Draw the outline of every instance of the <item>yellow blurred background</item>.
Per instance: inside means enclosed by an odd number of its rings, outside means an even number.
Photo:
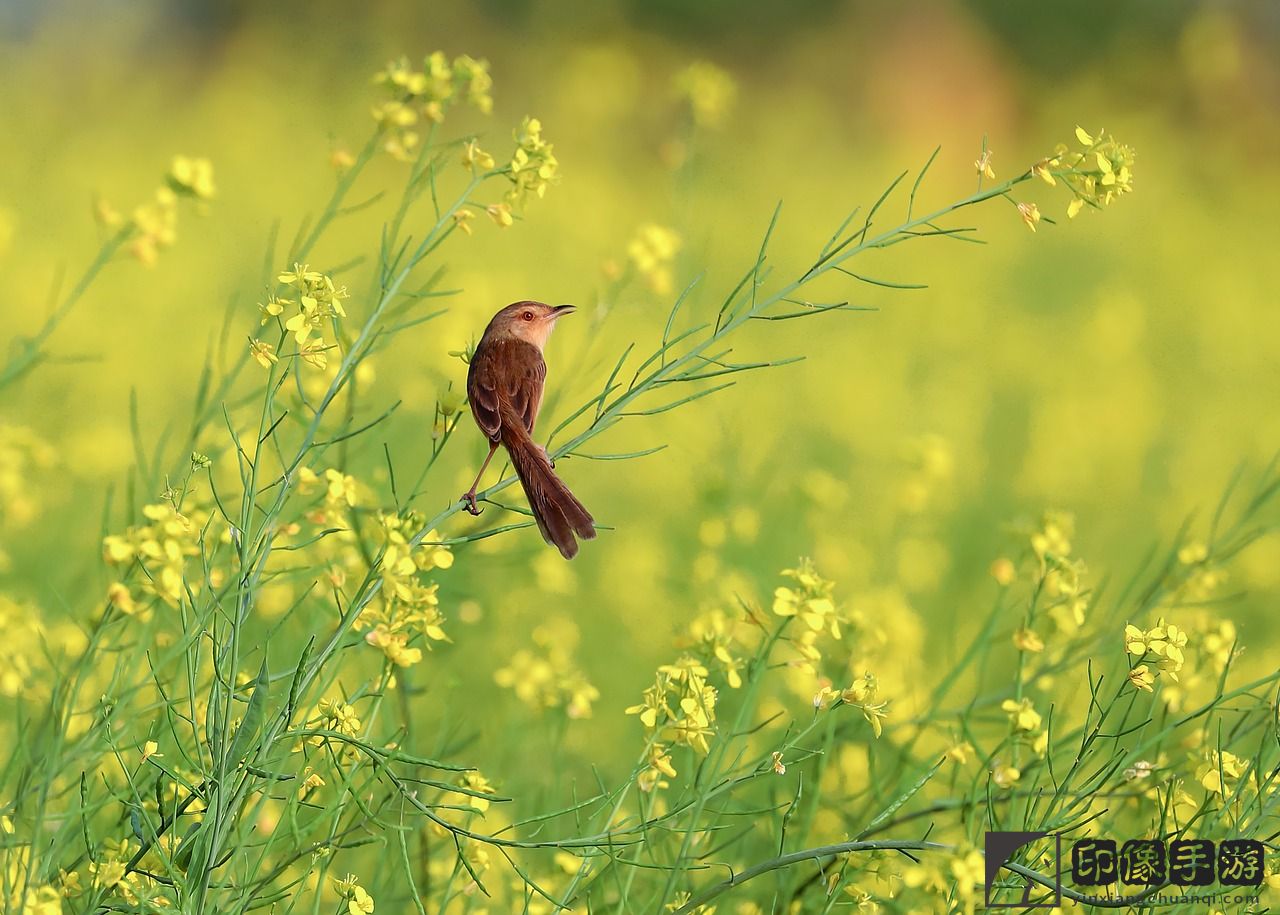
[[[1272,4],[1075,4],[1029,9],[997,3],[485,3],[473,4],[13,3],[0,12],[0,261],[5,337],[29,335],[43,322],[56,276],[67,286],[101,240],[92,213],[96,194],[126,211],[150,193],[176,152],[211,158],[219,190],[204,214],[182,213],[176,244],[150,269],[126,258],[111,266],[51,342],[52,360],[3,396],[0,422],[29,427],[52,446],[52,462],[31,470],[24,511],[3,519],[4,590],[35,602],[52,618],[86,616],[111,578],[98,560],[103,532],[119,527],[123,504],[157,499],[126,485],[134,458],[129,399],[136,396],[141,440],[153,449],[168,424],[183,430],[207,353],[227,364],[256,325],[265,257],[277,221],[282,252],[303,217],[320,211],[334,182],[333,151],[358,149],[372,128],[370,76],[390,58],[441,49],[489,59],[494,79],[494,114],[459,113],[449,126],[499,148],[524,115],[539,117],[560,161],[560,182],[509,230],[482,219],[443,248],[449,313],[412,331],[379,357],[368,408],[403,401],[391,420],[351,460],[377,469],[385,440],[398,460],[417,466],[428,452],[435,398],[466,375],[456,357],[499,306],[524,297],[581,305],[550,345],[547,429],[600,387],[625,344],[656,345],[674,293],[707,271],[688,307],[708,315],[754,258],[776,201],[784,202],[771,260],[785,276],[801,271],[854,203],[870,204],[899,171],[918,168],[942,144],[919,201],[933,208],[972,191],[984,135],[1000,179],[1022,172],[1080,126],[1103,127],[1138,151],[1134,195],[1068,222],[1065,196],[1037,183],[1023,188],[1056,223],[1032,233],[1002,200],[966,214],[988,246],[924,238],[865,260],[866,273],[930,287],[908,291],[830,282],[820,292],[879,309],[750,328],[734,358],[808,357],[677,411],[628,423],[586,449],[595,453],[670,446],[633,462],[563,461],[560,471],[608,530],[567,566],[529,530],[464,548],[440,589],[452,639],[421,667],[433,716],[450,695],[484,703],[476,761],[502,774],[525,749],[502,742],[508,722],[528,714],[492,676],[545,625],[578,627],[575,663],[601,691],[592,725],[570,725],[569,741],[587,758],[616,764],[634,757],[639,731],[622,713],[669,654],[671,634],[695,610],[732,594],[767,596],[779,569],[808,554],[848,602],[904,615],[900,682],[924,659],[948,659],[992,597],[989,565],[1016,537],[1014,524],[1051,506],[1076,513],[1076,550],[1096,576],[1126,575],[1152,544],[1172,538],[1188,515],[1199,534],[1235,467],[1260,468],[1280,446],[1280,328],[1272,274],[1280,183],[1280,20]],[[406,166],[381,156],[353,193],[354,201],[391,187],[391,199],[339,222],[310,259],[325,271],[366,258],[343,274],[358,319],[380,228]],[[1280,585],[1280,551],[1265,544],[1247,554],[1229,589],[1248,594],[1232,612],[1261,656],[1280,634],[1264,610]],[[424,508],[440,508],[466,487],[484,444],[467,420],[434,473]],[[616,286],[643,226],[660,226],[679,239],[669,278]],[[702,60],[727,73],[696,118],[679,89],[680,75]],[[479,522],[451,520],[450,535],[499,519],[496,508]]]

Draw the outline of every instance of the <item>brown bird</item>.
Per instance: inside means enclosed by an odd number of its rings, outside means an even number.
[[[491,319],[472,357],[467,380],[468,398],[475,421],[489,441],[489,451],[471,488],[462,497],[468,511],[474,515],[481,513],[475,501],[479,482],[499,444],[506,448],[544,539],[558,548],[567,560],[579,552],[576,538],[593,539],[596,535],[592,516],[555,473],[545,449],[534,442],[532,435],[543,396],[546,368],[542,351],[559,318],[576,310],[570,305],[552,306],[532,301],[520,301],[503,308]]]

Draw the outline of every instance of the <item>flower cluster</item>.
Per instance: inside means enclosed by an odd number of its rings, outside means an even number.
[[[1103,130],[1094,135],[1077,126],[1074,134],[1081,147],[1072,151],[1066,144],[1058,144],[1053,154],[1033,164],[1024,177],[1037,177],[1052,187],[1056,187],[1060,178],[1073,196],[1067,208],[1067,218],[1075,218],[1087,205],[1099,209],[1110,205],[1118,196],[1131,192],[1134,151],[1129,147],[1119,143]],[[1018,213],[1025,225],[1034,232],[1043,217],[1036,203],[1014,201]],[[980,177],[994,178],[990,150],[984,150],[980,158],[974,163]]]
[[[678,647],[689,649],[707,665],[716,667],[729,687],[736,689],[742,686],[741,671],[745,665],[740,654],[742,646],[743,624],[717,607],[699,615],[690,622],[685,636],[677,642]]]
[[[343,915],[372,915],[376,909],[373,897],[361,886],[358,878],[352,874],[348,874],[345,878],[333,878],[334,887],[344,904],[340,910]]]
[[[40,614],[32,607],[22,605],[0,593],[0,696],[11,698],[26,694],[31,688],[36,677],[38,660],[43,657],[46,636]]]
[[[357,737],[362,727],[362,723],[355,708],[341,700],[324,698],[319,701],[314,716],[307,723],[314,727],[336,732],[349,737]],[[323,742],[324,738],[316,737],[311,740],[317,745]]]
[[[1239,634],[1234,621],[1220,616],[1218,612],[1201,608],[1193,611],[1183,610],[1185,631],[1180,633],[1196,646],[1194,665],[1189,660],[1177,673],[1177,680],[1167,677],[1160,692],[1160,700],[1172,711],[1180,711],[1190,703],[1201,703],[1213,696],[1227,669],[1240,651],[1238,643]]]
[[[288,289],[284,297],[272,295],[260,308],[264,325],[273,319],[283,322],[283,330],[292,336],[298,348],[297,355],[309,365],[322,370],[327,367],[329,346],[324,341],[322,328],[326,321],[334,323],[347,315],[342,301],[350,297],[345,286],[338,287],[329,276],[311,269],[306,264],[295,264],[292,270],[277,275],[277,282]],[[257,339],[251,339],[249,345],[252,356],[262,367],[268,368],[279,359],[273,345]]]
[[[1167,623],[1162,617],[1152,629],[1143,630],[1131,624],[1125,626],[1124,643],[1126,653],[1134,657],[1137,662],[1131,669],[1128,675],[1130,682],[1135,688],[1151,692],[1157,675],[1162,674],[1176,682],[1185,662],[1184,650],[1188,641],[1187,633],[1175,625]]]
[[[1094,135],[1077,126],[1074,134],[1081,147],[1072,151],[1064,144],[1059,144],[1054,155],[1035,164],[1030,171],[1051,186],[1056,186],[1056,178],[1061,178],[1074,195],[1067,209],[1068,218],[1075,218],[1087,205],[1099,209],[1109,205],[1118,197],[1132,191],[1132,168],[1135,156],[1131,148],[1118,142],[1103,130]]]
[[[544,197],[548,186],[555,179],[558,169],[558,161],[551,145],[542,137],[542,125],[539,119],[526,116],[514,134],[516,145],[509,167],[512,186],[503,199],[513,207],[522,207],[531,194],[540,199]]]
[[[201,539],[210,520],[208,511],[197,509],[184,514],[171,503],[156,503],[144,506],[142,512],[148,523],[131,526],[122,534],[109,535],[104,540],[104,558],[110,565],[123,570],[136,562],[141,565],[145,579],[140,587],[142,592],[158,596],[171,606],[177,606],[188,587],[197,592],[204,576],[199,576],[188,582],[185,576],[185,567],[188,559],[199,554]],[[110,600],[116,608],[127,614],[135,613],[137,608],[132,590],[122,582],[116,582],[109,590]]]
[[[137,848],[128,839],[114,840],[109,839],[102,842],[94,859],[89,862],[88,870],[94,890],[121,897],[133,911],[158,911],[169,907],[170,901],[163,892],[159,884],[149,876],[128,869],[128,862]],[[69,896],[79,892],[78,874],[66,874],[61,881],[61,893]]]
[[[174,157],[163,186],[157,189],[151,201],[137,206],[127,222],[115,208],[102,197],[96,199],[94,209],[95,217],[102,226],[113,231],[122,230],[127,232],[129,252],[143,264],[149,266],[155,263],[161,250],[171,247],[176,238],[178,200],[181,196],[202,203],[212,199],[216,193],[212,164],[208,159],[179,155]]]
[[[694,122],[699,127],[718,127],[725,121],[734,104],[737,94],[737,85],[728,72],[708,61],[694,61],[678,73],[673,80],[673,86],[678,96],[687,102]]]
[[[1012,740],[1019,744],[1027,744],[1037,756],[1044,757],[1048,749],[1048,732],[1043,726],[1043,718],[1030,697],[1022,696],[1016,699],[1006,699],[1001,704],[1001,709],[1006,715]],[[1022,773],[1017,766],[996,758],[991,765],[990,776],[992,783],[1003,789],[1011,788],[1020,781]],[[948,751],[948,755],[960,762],[960,757],[967,757],[972,750],[971,746],[965,744]],[[962,749],[957,755],[956,749]]]
[[[1214,563],[1205,544],[1197,540],[1182,546],[1178,551],[1178,564],[1170,573],[1171,593],[1162,605],[1171,608],[1200,605],[1211,599],[1227,580],[1227,572]]]
[[[1029,544],[1036,562],[1044,597],[1048,600],[1049,615],[1059,630],[1065,634],[1075,633],[1083,626],[1088,603],[1082,582],[1087,569],[1082,560],[1072,558],[1072,538],[1074,534],[1074,518],[1070,513],[1047,511],[1042,517],[1039,527],[1030,534]]]
[[[644,691],[642,702],[627,708],[625,713],[638,715],[645,731],[649,746],[647,764],[638,777],[638,787],[647,792],[668,786],[666,779],[677,775],[667,750],[670,745],[687,746],[704,755],[709,752],[709,740],[715,733],[717,690],[707,682],[708,668],[691,655],[683,655],[674,662],[658,668],[654,684]]]
[[[411,545],[412,538],[422,528],[422,519],[412,512],[400,514],[378,512],[377,528],[384,550],[379,570],[382,578],[382,588],[377,598],[361,612],[355,623],[357,630],[369,629],[365,636],[366,642],[381,651],[390,662],[398,667],[409,667],[422,661],[423,651],[413,643],[420,641],[429,648],[434,641],[449,641],[443,628],[444,618],[439,606],[438,584],[424,582],[421,576],[431,571],[450,568],[455,558],[447,546],[432,542],[438,538],[436,532],[430,530],[416,546]]]
[[[31,479],[33,472],[50,467],[56,459],[56,451],[29,428],[0,423],[0,526],[23,527],[35,517],[39,509],[39,504],[32,490]]]
[[[679,234],[670,228],[654,224],[642,224],[627,247],[627,257],[648,288],[656,294],[664,296],[670,294],[674,284],[672,267],[675,257],[683,243]]]
[[[500,202],[486,206],[485,211],[499,228],[510,227],[531,196],[541,199],[558,174],[558,162],[551,144],[542,137],[542,123],[537,118],[525,117],[519,128],[514,132],[515,148],[509,162],[499,171],[509,179],[511,185]],[[494,170],[496,163],[493,155],[480,148],[474,138],[463,147],[462,165],[473,172]],[[452,214],[457,227],[468,234],[472,233],[469,221],[475,213],[464,205]]]
[[[580,636],[576,625],[568,618],[553,618],[536,627],[532,638],[539,650],[518,649],[505,666],[494,673],[494,680],[499,686],[512,690],[518,699],[534,710],[562,709],[571,720],[591,717],[593,703],[599,699],[599,691],[575,665],[573,655]]]
[[[1248,796],[1257,797],[1260,793],[1265,796],[1274,795],[1276,789],[1264,772],[1263,782],[1259,783],[1258,770],[1250,759],[1225,750],[1207,750],[1203,754],[1199,765],[1196,770],[1196,779],[1208,795],[1218,795],[1220,799],[1231,799],[1238,803]]]
[[[209,159],[179,155],[173,158],[167,180],[168,186],[177,195],[190,197],[200,201],[211,200],[216,194],[212,164]]]
[[[780,586],[775,591],[772,608],[774,614],[783,617],[795,617],[804,624],[800,632],[786,637],[798,655],[790,662],[792,666],[811,673],[817,673],[817,666],[823,657],[820,642],[825,635],[838,641],[842,634],[841,625],[846,616],[837,607],[833,598],[834,583],[821,577],[809,559],[802,559],[798,568],[783,570],[782,574],[795,582],[795,586]]]
[[[879,697],[879,681],[872,673],[868,672],[856,678],[848,688],[836,689],[824,684],[814,696],[813,704],[817,710],[833,706],[838,699],[841,704],[852,706],[860,710],[871,727],[876,738],[881,737],[883,730],[883,720],[888,717],[888,702]]]
[[[374,76],[374,83],[386,91],[388,98],[375,106],[371,112],[384,134],[383,147],[393,157],[403,161],[412,159],[422,141],[418,131],[422,125],[434,125],[443,122],[447,109],[455,103],[465,103],[487,115],[492,109],[492,83],[488,61],[461,54],[450,62],[443,52],[435,51],[425,58],[421,69],[415,69],[406,57],[392,62]]]
[[[1062,154],[1064,162],[1071,169],[1063,178],[1077,196],[1068,207],[1068,217],[1074,217],[1086,204],[1099,208],[1107,206],[1120,196],[1132,191],[1132,169],[1134,154],[1131,148],[1118,142],[1104,131],[1099,131],[1096,138],[1077,126],[1076,137],[1084,147],[1083,151]]]
[[[905,510],[914,514],[922,513],[934,502],[939,491],[950,482],[954,474],[954,448],[948,440],[938,435],[926,435],[905,442],[902,449],[902,459],[908,471],[900,489],[900,503]]]

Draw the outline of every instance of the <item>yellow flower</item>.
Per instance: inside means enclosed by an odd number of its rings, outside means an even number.
[[[257,339],[251,339],[249,343],[250,352],[255,361],[261,366],[269,369],[272,364],[278,362],[278,356],[275,354],[273,345]]]
[[[318,706],[319,721],[326,729],[336,731],[348,736],[356,736],[361,729],[362,724],[354,708],[346,703],[339,700],[321,699]]]
[[[1017,209],[1022,219],[1031,231],[1035,232],[1041,217],[1037,204],[1021,202],[1017,204]]]
[[[195,158],[179,155],[172,160],[169,176],[170,185],[177,193],[190,195],[202,200],[212,199],[216,193],[211,162],[205,158]]]
[[[159,758],[164,755],[158,752],[158,745],[156,741],[149,740],[144,742],[142,749],[140,762],[144,763],[153,758]]]
[[[1126,624],[1124,632],[1124,640],[1126,652],[1136,656],[1141,656],[1145,655],[1147,651],[1146,636],[1145,632],[1132,624]]]
[[[1188,641],[1188,634],[1175,624],[1169,624],[1161,617],[1154,628],[1144,631],[1133,625],[1126,625],[1124,633],[1125,650],[1129,654],[1141,658],[1150,657],[1154,658],[1159,671],[1176,682],[1185,662],[1184,650]]]
[[[976,888],[982,886],[985,881],[985,857],[974,849],[952,858],[950,869],[954,886],[960,896],[966,898],[972,896]]]
[[[466,54],[456,57],[453,63],[453,75],[466,101],[482,113],[487,114],[492,110],[493,102],[490,92],[493,84],[489,71],[489,62],[484,59],[475,59]]]
[[[461,207],[450,214],[455,226],[466,234],[471,235],[473,230],[469,222],[475,215],[473,211],[465,207]]]
[[[1021,628],[1013,633],[1013,643],[1020,652],[1037,653],[1044,651],[1045,644],[1038,634],[1028,628]]]
[[[131,225],[134,231],[134,237],[130,244],[130,253],[143,264],[149,266],[155,264],[159,251],[172,245],[176,239],[176,196],[169,187],[158,188],[153,203],[138,206],[132,214]]]
[[[523,206],[531,194],[541,199],[558,174],[558,160],[555,155],[553,145],[543,139],[541,122],[536,118],[526,117],[514,134],[516,146],[508,166],[512,186],[505,196],[506,202],[512,206]]]
[[[371,915],[375,910],[374,900],[366,890],[359,886],[355,886],[349,899],[347,909],[349,915]]]
[[[312,367],[323,371],[328,366],[328,348],[322,338],[314,342],[306,344],[299,349],[299,355],[303,362]]]
[[[126,865],[124,861],[113,858],[102,863],[91,861],[89,865],[89,871],[92,876],[94,885],[105,888],[113,888],[126,877]]]
[[[990,568],[990,573],[998,584],[1005,587],[1013,583],[1016,578],[1016,568],[1011,560],[1005,557],[994,560]]]
[[[737,93],[737,87],[732,77],[724,69],[705,61],[695,61],[675,76],[674,84],[677,94],[688,102],[695,124],[701,127],[715,127],[723,123],[734,103]]]
[[[1152,692],[1155,679],[1154,675],[1150,671],[1147,665],[1143,664],[1135,667],[1129,671],[1128,678],[1131,684],[1137,689]]]
[[[675,778],[677,774],[672,763],[671,758],[663,744],[656,743],[649,749],[647,766],[637,778],[637,785],[643,792],[650,793],[657,789],[669,787],[669,783],[664,778]]]
[[[462,787],[474,792],[491,795],[495,794],[496,790],[486,777],[477,771],[471,771],[463,774],[460,778],[458,784]],[[481,813],[486,812],[490,806],[490,801],[483,797],[468,795],[467,802],[471,808]]]
[[[331,151],[329,162],[331,167],[340,173],[345,172],[354,166],[356,160],[350,151],[342,147],[336,147]]]
[[[715,609],[697,616],[689,625],[687,635],[681,641],[681,647],[688,645],[695,646],[701,657],[709,664],[714,664],[725,677],[729,687],[736,689],[742,685],[741,670],[744,662],[734,653],[738,648],[736,636],[736,623],[721,610]]]
[[[473,138],[467,142],[464,147],[462,159],[463,166],[474,171],[477,168],[484,170],[492,170],[495,166],[495,160],[491,155],[480,148]]]
[[[107,597],[110,603],[126,615],[133,615],[136,611],[136,604],[127,586],[121,582],[115,582],[108,587]],[[120,541],[119,537],[107,539]]]
[[[643,224],[638,229],[636,235],[627,247],[628,258],[651,290],[660,295],[667,295],[672,291],[673,281],[671,266],[682,245],[682,240],[679,234],[672,229],[654,224]]]
[[[299,788],[298,794],[299,798],[303,798],[308,794],[316,789],[326,785],[325,779],[317,773],[311,770],[309,766],[306,769],[307,774]]]
[[[785,775],[786,771],[786,767],[782,759],[782,753],[778,751],[774,751],[771,755],[771,766],[776,774],[780,776]]]
[[[330,468],[325,471],[326,489],[327,498],[335,502],[343,502],[350,506],[355,506],[357,499],[356,482],[354,477],[343,473],[336,469]]]
[[[511,208],[507,203],[491,204],[486,207],[486,211],[495,224],[502,228],[506,228],[512,226],[514,221]]]
[[[1007,789],[1016,784],[1020,779],[1021,773],[1018,768],[1002,763],[997,763],[992,770],[992,781],[1001,788]]]
[[[1001,709],[1006,712],[1012,725],[1017,731],[1032,732],[1038,730],[1041,725],[1042,719],[1029,698],[1024,697],[1020,700],[1008,699],[1002,702]]]
[[[318,329],[324,317],[318,309],[313,307],[308,311],[305,304],[302,310],[288,319],[285,324],[286,329],[294,335],[296,342],[300,345],[304,345],[312,333]]]
[[[103,197],[99,195],[95,197],[93,212],[95,220],[104,228],[113,230],[118,228],[123,222],[123,216]]]
[[[1232,789],[1232,785],[1244,774],[1246,764],[1234,754],[1227,751],[1210,751],[1207,763],[1200,767],[1197,776],[1202,786],[1209,793],[1221,794]]]
[[[27,890],[21,911],[21,915],[62,915],[63,911],[62,900],[62,895],[54,886],[44,885],[37,888]]]
[[[967,741],[959,741],[946,750],[943,755],[943,758],[959,765],[964,765],[969,763],[974,758],[975,752],[974,747]]]
[[[822,596],[814,597],[806,597],[792,588],[778,587],[775,591],[773,612],[780,616],[791,616],[798,615],[803,622],[815,631],[822,630],[829,622],[833,636],[840,638],[839,623],[834,604],[830,598]]]
[[[1068,207],[1068,216],[1073,219],[1087,203],[1099,209],[1107,206],[1119,196],[1132,191],[1132,168],[1135,157],[1132,148],[1119,143],[1104,131],[1100,131],[1095,137],[1077,126],[1076,138],[1085,149],[1069,153],[1065,146],[1059,146],[1060,163],[1066,170],[1058,172],[1074,195]]]
[[[1044,514],[1040,528],[1030,537],[1030,544],[1037,557],[1043,561],[1051,557],[1065,558],[1070,555],[1072,548],[1071,540],[1074,530],[1074,518],[1070,513],[1049,511]]]
[[[887,702],[878,702],[878,680],[870,673],[865,673],[839,694],[844,703],[852,705],[860,709],[864,717],[871,726],[876,737],[881,737],[883,727],[882,722],[887,716]]]
[[[979,158],[974,162],[975,170],[982,176],[990,180],[994,180],[996,176],[991,165],[993,154],[990,149],[984,149]]]
[[[406,668],[421,662],[423,655],[421,649],[407,646],[408,638],[407,633],[391,633],[385,625],[379,624],[366,635],[365,639],[368,644],[381,650],[387,658],[398,667]]]
[[[1040,178],[1047,184],[1052,187],[1056,186],[1057,182],[1050,169],[1056,167],[1060,164],[1060,160],[1056,157],[1043,159],[1031,167],[1032,174]]]
[[[634,714],[639,715],[641,722],[646,729],[654,729],[661,717],[665,718],[671,714],[666,702],[666,690],[659,685],[645,689],[643,703],[630,706],[624,710],[624,714]]]
[[[1192,565],[1204,562],[1208,554],[1207,546],[1203,543],[1198,541],[1193,541],[1180,548],[1178,552],[1178,558],[1179,562],[1185,565]]]

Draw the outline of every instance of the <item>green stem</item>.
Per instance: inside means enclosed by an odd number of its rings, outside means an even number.
[[[98,275],[133,232],[132,227],[125,227],[104,242],[94,259],[63,302],[52,312],[35,335],[22,341],[20,349],[0,371],[0,390],[17,380],[33,368],[43,356],[42,345],[53,333],[83,296]]]

